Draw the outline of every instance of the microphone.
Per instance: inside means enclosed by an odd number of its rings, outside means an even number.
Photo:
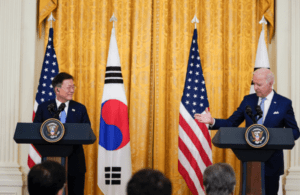
[[[65,103],[63,103],[59,106],[58,110],[58,114],[59,113],[64,110],[65,106],[66,107]]]
[[[54,116],[54,118],[58,118],[58,117],[61,112],[62,111],[63,111],[66,106],[65,103],[62,103],[59,107],[57,111]]]
[[[248,104],[246,107],[246,114],[252,118],[252,110],[250,106]]]
[[[259,116],[257,120],[257,121],[261,118],[262,118],[263,113],[260,106],[258,105],[257,104],[256,109],[257,115]]]
[[[256,124],[257,120],[256,122],[255,116],[253,116],[251,107],[248,105],[246,107],[246,111],[245,111],[247,115],[251,118],[254,124]]]
[[[55,104],[56,103],[52,103],[48,105],[47,108],[47,110],[50,112],[51,116],[53,111],[54,113]]]

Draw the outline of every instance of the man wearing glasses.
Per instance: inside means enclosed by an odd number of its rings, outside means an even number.
[[[56,95],[56,98],[43,103],[39,105],[34,119],[34,123],[42,123],[49,118],[53,118],[52,114],[48,111],[49,105],[53,105],[54,110],[62,110],[59,116],[60,121],[63,123],[90,123],[90,121],[85,106],[77,102],[72,100],[73,95],[76,88],[73,81],[73,76],[67,73],[62,72],[55,76],[52,82],[52,86]],[[85,158],[83,149],[82,145],[74,145],[72,154],[68,158],[68,194],[71,195],[83,195],[84,193],[85,172],[86,172]]]

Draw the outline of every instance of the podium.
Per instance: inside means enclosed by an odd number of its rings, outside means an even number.
[[[292,129],[290,128],[268,128],[269,134],[269,141],[264,147],[260,148],[254,148],[248,145],[245,138],[245,132],[248,128],[221,127],[218,131],[212,140],[212,142],[216,147],[221,148],[231,148],[234,153],[241,162],[242,160],[243,167],[242,172],[242,190],[241,195],[252,194],[258,194],[251,192],[253,189],[249,186],[247,186],[247,173],[247,162],[251,162],[255,161],[257,162],[261,162],[261,169],[255,174],[258,179],[261,175],[261,186],[257,186],[261,189],[261,194],[265,195],[264,178],[264,164],[272,155],[276,150],[288,149],[292,149],[295,144]]]
[[[84,123],[67,123],[63,124],[65,129],[65,133],[62,139],[55,143],[49,143],[43,139],[40,133],[40,128],[43,123],[17,123],[15,132],[14,137],[15,142],[19,144],[33,144],[38,151],[41,155],[43,161],[48,157],[67,157],[72,153],[73,149],[73,145],[80,145],[84,144],[85,145],[92,144],[96,141],[96,137],[91,128],[90,124]],[[66,164],[64,158],[62,158],[62,164]]]
[[[73,145],[86,144],[84,145],[92,144],[96,141],[96,137],[91,128],[89,124],[85,123],[64,123],[65,130],[65,134],[63,138],[59,141],[55,143],[49,143],[43,139],[40,133],[40,128],[43,123],[17,123],[15,132],[14,137],[15,142],[19,144],[33,144],[41,155],[43,157],[47,157],[58,156],[63,157],[68,156],[72,153]]]

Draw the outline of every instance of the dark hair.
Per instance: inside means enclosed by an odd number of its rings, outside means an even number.
[[[205,169],[203,176],[203,183],[205,187],[206,193],[208,195],[228,195],[232,193],[233,193],[235,184],[236,184],[235,174],[233,169],[229,164],[225,163],[217,163],[215,164],[210,166]]]
[[[164,174],[157,170],[149,169],[142,169],[134,174],[130,180],[127,185],[127,195],[171,195],[172,193],[172,185],[170,181]]]
[[[43,163],[33,166],[29,172],[27,180],[28,184],[28,191],[30,195],[56,195],[60,189],[62,189],[66,180],[66,172],[64,167],[58,163],[54,161],[44,161]]]
[[[57,74],[52,81],[52,86],[54,90],[55,88],[55,87],[62,84],[64,80],[68,79],[72,79],[73,81],[73,76],[67,73],[63,72],[62,72],[58,74]]]

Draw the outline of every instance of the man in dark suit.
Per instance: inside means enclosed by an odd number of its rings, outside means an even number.
[[[85,106],[77,102],[72,100],[73,95],[75,90],[75,86],[73,82],[73,77],[66,73],[60,73],[55,76],[52,82],[52,86],[54,90],[57,98],[43,103],[39,105],[35,116],[34,123],[41,123],[50,118],[53,118],[52,114],[47,110],[49,104],[54,104],[54,110],[56,110],[63,105],[64,108],[59,117],[62,123],[90,123],[90,121]],[[85,158],[83,149],[82,145],[74,145],[72,154],[68,158],[68,191],[69,195],[75,194],[82,195],[84,194],[84,187],[86,167],[85,162]]]
[[[212,118],[210,112],[206,108],[206,114],[195,114],[195,119],[203,123],[210,124],[211,129],[218,129],[221,127],[238,127],[245,119],[247,127],[253,124],[252,120],[246,113],[246,106],[250,106],[253,111],[257,105],[263,105],[263,113],[262,124],[268,128],[292,128],[294,137],[295,140],[299,138],[299,129],[296,122],[292,106],[292,101],[276,93],[272,88],[274,81],[274,74],[268,69],[262,68],[254,71],[253,81],[256,94],[246,95],[237,110],[227,119],[216,119]],[[277,194],[279,186],[279,177],[284,173],[283,152],[282,150],[277,150],[265,164],[265,184],[266,194],[269,195]]]

